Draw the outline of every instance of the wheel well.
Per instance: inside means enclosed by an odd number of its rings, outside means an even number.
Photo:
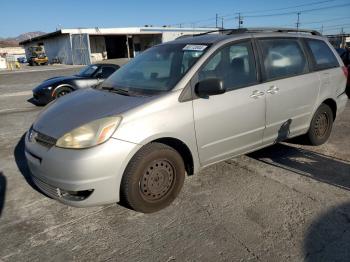
[[[67,85],[60,85],[62,86],[58,86],[57,89],[66,88],[71,90],[71,91],[75,90],[71,87],[73,86]]]
[[[175,149],[181,156],[184,162],[185,168],[188,175],[192,175],[194,172],[194,167],[193,158],[190,150],[185,143],[184,143],[180,140],[173,138],[168,137],[170,138],[161,138],[153,141],[151,142],[156,142],[165,144]]]
[[[333,119],[334,121],[336,117],[337,107],[336,103],[335,101],[331,99],[328,99],[326,100],[322,103],[327,105],[331,108],[333,115]]]
[[[56,92],[63,88],[66,88],[70,90],[70,91],[74,91],[74,89],[69,85],[61,85],[59,86],[58,86],[53,90],[52,95],[56,95]]]

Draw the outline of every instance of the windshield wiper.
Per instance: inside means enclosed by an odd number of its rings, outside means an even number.
[[[105,86],[100,89],[105,90],[106,90],[110,92],[116,93],[124,95],[129,96],[131,95],[130,91],[120,88],[108,87]]]

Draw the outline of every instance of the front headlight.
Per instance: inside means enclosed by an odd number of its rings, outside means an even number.
[[[68,148],[73,148],[78,149],[91,147],[102,143],[108,140],[112,135],[119,125],[121,121],[121,117],[107,117],[105,118],[99,119],[79,127],[67,133],[57,140],[56,145],[57,147]]]

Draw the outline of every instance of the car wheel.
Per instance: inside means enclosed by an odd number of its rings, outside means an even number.
[[[322,104],[317,110],[314,115],[311,121],[309,130],[306,136],[308,140],[308,142],[312,145],[320,145],[326,142],[328,139],[331,133],[334,117],[333,118],[333,113],[331,109],[328,105],[324,104]]]
[[[121,204],[140,212],[147,213],[155,212],[168,206],[176,197],[179,193],[183,185],[185,176],[185,169],[183,160],[179,153],[174,149],[164,144],[158,143],[150,143],[139,150],[132,159],[128,165],[124,173],[121,184]]]
[[[70,88],[66,87],[63,87],[58,90],[57,91],[55,95],[55,98],[58,98],[68,94],[71,93],[72,90]]]

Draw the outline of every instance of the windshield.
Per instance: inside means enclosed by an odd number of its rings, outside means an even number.
[[[87,77],[91,76],[95,73],[98,68],[98,66],[94,65],[90,65],[88,66],[83,68],[77,75],[80,76]]]
[[[172,44],[165,44],[151,48],[135,58],[122,67],[101,85],[101,89],[115,88],[147,94],[155,94],[171,90],[194,64],[204,52],[208,49],[208,45]]]

